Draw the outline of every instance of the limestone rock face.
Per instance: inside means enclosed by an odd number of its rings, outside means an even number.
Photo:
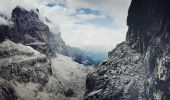
[[[169,64],[170,62],[169,58],[170,56],[170,22],[170,0],[132,0],[127,19],[127,24],[129,27],[127,34],[126,41],[118,45],[113,51],[109,52],[108,56],[108,60],[100,64],[98,69],[92,73],[87,76],[86,85],[86,90],[85,99],[88,100],[170,100],[170,80],[169,82],[170,76]]]

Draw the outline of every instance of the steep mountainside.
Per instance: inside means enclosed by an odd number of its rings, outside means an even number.
[[[170,62],[170,29],[170,0],[132,0],[130,8],[128,13],[127,24],[129,27],[127,34],[126,41],[118,45],[113,51],[109,52],[108,60],[100,64],[98,69],[92,73],[88,74],[86,82],[86,92],[85,96],[86,100],[170,100],[170,68],[169,70]]]

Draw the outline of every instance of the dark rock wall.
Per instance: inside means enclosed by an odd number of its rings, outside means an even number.
[[[28,34],[33,37],[38,39],[40,41],[45,42],[49,41],[47,39],[48,32],[49,34],[49,29],[47,25],[46,25],[42,22],[39,20],[38,11],[37,12],[35,11],[26,11],[25,9],[18,7],[16,7],[12,12],[12,21],[14,22],[14,26],[15,26],[12,30],[15,32],[11,33],[12,36],[12,34],[17,38],[18,38],[20,38],[13,41],[19,41],[19,40],[23,42],[25,42],[24,39],[25,41],[24,35],[27,34]],[[17,33],[19,33],[19,36],[17,37],[16,34]]]
[[[136,46],[138,50],[142,52],[146,50],[150,43],[153,38],[159,37],[164,34],[164,41],[169,42],[169,36],[166,35],[168,35],[169,27],[170,16],[169,12],[170,6],[170,1],[168,0],[148,0],[147,2],[144,0],[132,0],[131,6],[130,6],[127,19],[127,24],[129,27],[129,31],[128,29],[126,40],[131,42],[133,45],[135,41],[136,45],[137,44]]]
[[[8,35],[9,31],[9,27],[5,25],[0,25],[0,42],[5,40],[6,37],[9,37],[9,33]]]
[[[86,81],[86,89],[85,99],[90,100],[170,100],[170,67],[169,69],[170,63],[170,0],[132,0],[131,5],[129,9],[127,20],[127,24],[129,27],[127,34],[125,43],[119,44],[113,51],[109,52],[109,56],[108,60],[100,64],[99,68],[94,72],[89,74]],[[127,79],[127,81],[123,80]]]

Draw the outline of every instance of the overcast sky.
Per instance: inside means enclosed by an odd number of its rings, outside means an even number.
[[[58,29],[58,25],[59,26],[62,36],[62,37],[66,43],[66,44],[84,49],[95,50],[104,51],[106,52],[112,50],[116,45],[116,44],[121,42],[125,40],[126,32],[127,32],[126,19],[130,2],[132,0],[0,0],[0,12],[4,14],[10,18],[12,9],[17,5],[21,6],[29,10],[32,9],[39,8],[40,12],[40,16],[45,16],[49,18],[52,22],[55,28]],[[1,22],[6,23],[2,18],[0,18]],[[51,31],[56,31],[55,29]]]

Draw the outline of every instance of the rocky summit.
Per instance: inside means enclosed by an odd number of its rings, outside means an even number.
[[[170,68],[169,70],[170,62],[170,5],[170,0],[132,0],[129,10],[127,20],[127,24],[129,28],[126,37],[126,41],[120,44],[114,49],[110,52],[109,52],[107,61],[101,63],[95,71],[88,74],[86,81],[86,90],[85,99],[88,100],[170,100]]]

